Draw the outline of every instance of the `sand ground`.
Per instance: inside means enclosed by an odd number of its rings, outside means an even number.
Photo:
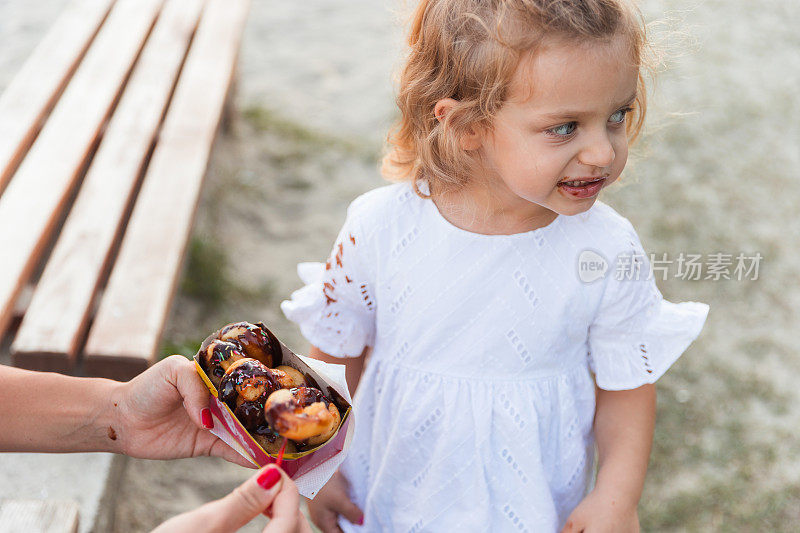
[[[762,255],[758,280],[681,280],[674,262],[659,287],[668,299],[708,301],[712,310],[702,336],[659,384],[659,417],[654,451],[640,511],[644,531],[795,531],[800,520],[800,396],[794,378],[800,368],[794,335],[799,325],[800,287],[798,280],[800,225],[795,213],[800,197],[796,174],[800,164],[800,105],[794,93],[800,84],[800,4],[792,0],[644,0],[646,19],[667,21],[654,29],[673,28],[684,35],[666,42],[676,43],[650,103],[648,128],[622,183],[605,193],[604,199],[633,221],[647,250],[675,261],[682,254]],[[383,184],[377,169],[381,142],[394,114],[391,74],[399,59],[401,35],[395,2],[360,0],[337,5],[320,0],[297,3],[255,0],[242,49],[236,113],[230,131],[219,138],[209,170],[180,295],[175,301],[165,336],[164,352],[192,353],[200,339],[226,321],[262,318],[287,345],[304,354],[308,346],[294,326],[283,318],[277,305],[300,285],[294,269],[298,261],[324,259],[344,217],[346,205],[359,193]],[[129,461],[117,514],[118,531],[145,531],[167,517],[225,493],[246,477],[247,471],[209,459],[169,462]],[[7,0],[0,2],[0,90],[58,12],[63,0],[41,1]]]

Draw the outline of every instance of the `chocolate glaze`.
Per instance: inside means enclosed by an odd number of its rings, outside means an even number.
[[[269,340],[273,358],[273,368],[281,365],[283,361],[283,354],[280,341],[278,341],[277,337],[269,330],[263,322],[257,322],[256,325],[264,331],[265,331]]]
[[[266,395],[263,395],[259,400],[252,402],[246,401],[234,409],[234,414],[237,418],[248,431],[252,431],[264,424],[264,403],[266,399]]]
[[[222,369],[221,364],[224,361],[240,359],[245,357],[239,345],[235,343],[218,340],[215,340],[208,345],[201,360],[207,373],[220,377],[224,374],[224,369]]]
[[[225,341],[237,343],[248,357],[254,358],[271,367],[277,366],[283,358],[279,342],[263,323],[254,324],[247,322],[237,322],[223,327],[218,334],[218,338]]]
[[[232,410],[236,409],[236,401],[243,387],[249,385],[251,380],[256,380],[265,385],[266,389],[265,393],[267,396],[279,388],[280,386],[275,376],[270,369],[258,361],[253,359],[245,359],[234,368],[229,370],[222,379],[220,386],[219,396],[222,401],[229,405]]]
[[[270,442],[273,443],[280,437],[278,433],[269,426],[266,422],[262,420],[262,424],[254,429],[253,432],[255,434],[260,435]]]
[[[317,388],[309,387],[299,387],[291,389],[292,393],[300,407],[303,408],[317,402],[324,402],[326,406],[331,403],[329,399],[325,397],[321,391]]]
[[[292,399],[286,402],[276,403],[272,403],[265,413],[265,417],[267,422],[271,427],[276,429],[279,433],[287,430],[288,428],[285,422],[282,421],[282,415],[289,412],[296,412],[301,408],[293,396]]]
[[[327,408],[332,403],[319,389],[311,387],[298,387],[290,389],[292,396],[290,400],[285,402],[275,402],[265,411],[265,417],[268,423],[273,427],[277,429],[279,433],[286,431],[288,427],[281,417],[283,414],[288,412],[297,413],[304,408],[316,402],[323,402]]]
[[[337,392],[331,387],[326,387],[330,400],[326,400],[326,405],[332,401],[340,412],[340,414],[345,412],[349,406],[348,402]],[[317,382],[309,373],[305,373],[304,376],[306,382],[309,386],[317,389],[321,389]]]
[[[304,373],[304,378],[307,384],[311,387],[317,388],[318,389],[320,388],[316,380],[308,373]]]
[[[327,388],[328,396],[340,412],[340,415],[346,411],[348,407],[348,403],[336,390],[329,386]]]

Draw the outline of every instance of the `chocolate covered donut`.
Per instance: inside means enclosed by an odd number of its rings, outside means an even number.
[[[200,355],[200,360],[203,365],[205,370],[215,387],[219,390],[221,380],[229,366],[235,362],[246,357],[238,344],[233,343],[220,340],[213,340]]]
[[[296,441],[306,441],[305,445],[312,446],[320,444],[328,440],[335,432],[340,421],[340,415],[336,406],[317,389],[310,387],[299,387],[291,389],[280,389],[270,394],[265,404],[265,415],[269,426],[275,429],[280,435]]]
[[[254,324],[247,322],[238,322],[224,326],[217,335],[220,340],[231,342],[238,344],[247,357],[253,358],[261,362],[268,367],[273,367],[281,364],[282,354],[279,342],[263,323]]]
[[[255,429],[251,434],[256,442],[268,453],[273,454],[277,454],[282,446],[285,439],[264,422],[263,425]],[[293,441],[288,440],[284,452],[288,454],[295,453],[299,450]]]
[[[248,430],[254,430],[264,423],[264,405],[266,400],[271,393],[281,388],[280,378],[286,374],[267,367],[259,361],[249,358],[243,358],[230,365],[222,379],[219,390],[219,398],[229,406],[236,416]]]
[[[286,365],[282,365],[277,367],[276,366],[276,370],[282,371],[287,376],[286,380],[281,382],[287,384],[282,388],[293,388],[297,387],[306,386],[306,381],[304,375],[299,371],[292,367]]]

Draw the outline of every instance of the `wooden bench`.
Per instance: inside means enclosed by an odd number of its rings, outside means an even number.
[[[0,532],[57,533],[77,533],[79,524],[79,507],[76,502],[69,501],[8,499],[10,500],[0,500]]]
[[[14,366],[71,373],[81,360],[84,374],[129,379],[153,363],[177,283],[211,149],[229,93],[249,0],[73,0],[0,99],[0,335],[14,335],[10,350]]]

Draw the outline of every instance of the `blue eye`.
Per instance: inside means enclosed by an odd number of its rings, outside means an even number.
[[[616,124],[620,124],[624,121],[627,114],[633,110],[630,107],[619,110],[610,116],[609,122]]]
[[[576,122],[568,122],[570,123],[563,124],[547,130],[551,134],[564,137],[571,135],[575,131],[576,127]]]

